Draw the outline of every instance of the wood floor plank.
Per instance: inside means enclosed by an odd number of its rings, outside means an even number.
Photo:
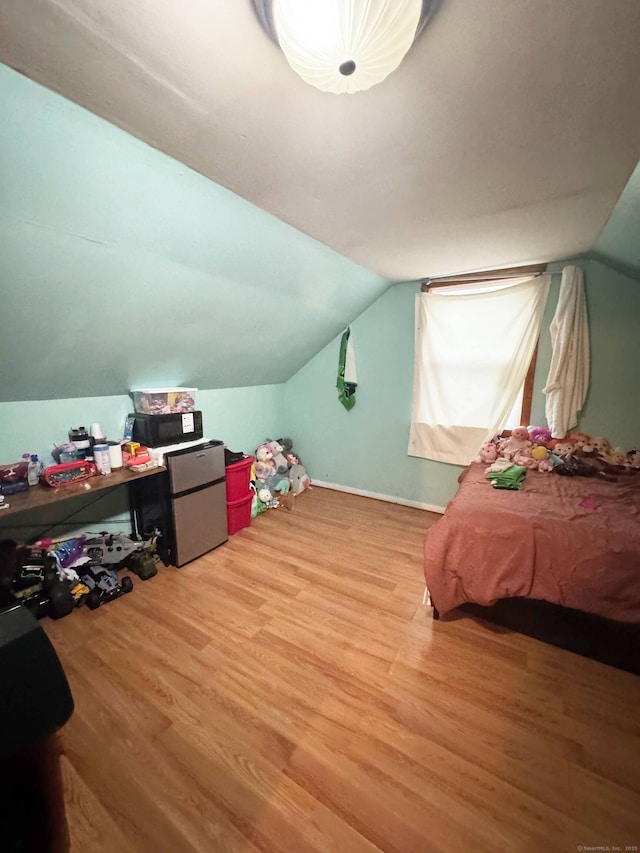
[[[94,612],[82,607],[64,620],[42,622],[66,669],[77,708],[63,731],[63,775],[73,851],[246,853],[416,853],[512,850],[522,853],[569,850],[582,846],[637,844],[640,837],[640,775],[639,678],[464,615],[434,623],[430,608],[423,605],[422,545],[425,531],[438,517],[418,510],[315,487],[296,499],[295,509],[266,512],[222,547],[178,570],[164,567],[148,582],[136,580],[132,593]]]
[[[66,795],[66,809],[71,853],[135,853],[137,847],[132,844],[118,825],[114,817],[93,794],[66,755],[62,755],[60,762],[62,777]]]

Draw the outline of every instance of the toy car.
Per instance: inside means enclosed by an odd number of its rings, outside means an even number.
[[[93,563],[105,566],[112,566],[119,565],[127,568],[144,580],[154,576],[157,572],[156,564],[157,556],[156,546],[157,534],[147,540],[136,540],[122,534],[111,534],[106,532],[85,541],[83,548],[83,553],[90,558]]]
[[[80,567],[80,574],[81,580],[90,590],[86,597],[85,602],[89,609],[94,609],[119,597],[130,592],[133,588],[133,581],[128,575],[119,581],[115,570],[101,565],[88,564]]]
[[[132,553],[145,547],[147,543],[143,541],[136,541],[127,536],[120,534],[113,534],[104,532],[98,536],[87,539],[84,544],[84,552],[93,562],[103,565],[117,565]]]
[[[31,549],[27,547],[18,548],[15,543],[5,542],[6,546],[13,545],[12,550],[7,547],[0,584],[2,590],[1,603],[17,602],[26,606],[37,619],[46,616],[57,619],[67,615],[73,610],[76,603],[70,589],[70,584],[58,578],[55,560],[45,552]]]

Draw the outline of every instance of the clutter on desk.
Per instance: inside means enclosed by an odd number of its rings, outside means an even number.
[[[107,475],[124,467],[137,474],[162,464],[162,447],[196,441],[203,439],[202,411],[195,411],[196,388],[166,387],[135,389],[131,392],[134,402],[135,413],[126,416],[123,439],[109,439],[99,422],[92,422],[89,428],[84,425],[70,427],[67,440],[54,444],[52,452],[53,464],[45,467],[38,455],[25,452],[20,460],[6,464],[0,464],[0,497],[24,491],[42,482],[56,488],[100,475]]]
[[[25,491],[29,488],[28,479],[28,462],[23,458],[22,460],[11,464],[6,464],[0,465],[0,494],[5,496]]]

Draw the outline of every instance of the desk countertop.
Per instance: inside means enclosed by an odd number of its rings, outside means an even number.
[[[74,497],[78,497],[89,493],[113,488],[130,483],[143,478],[165,472],[166,468],[159,466],[142,472],[136,473],[125,468],[112,472],[107,475],[98,475],[72,485],[54,488],[42,483],[27,490],[27,491],[5,496],[5,500],[10,506],[0,511],[0,521],[8,516],[18,513],[26,512],[40,507],[53,505]]]

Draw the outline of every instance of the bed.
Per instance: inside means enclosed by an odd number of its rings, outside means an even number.
[[[486,478],[486,464],[473,463],[459,476],[459,489],[440,520],[427,531],[424,548],[424,574],[436,617],[467,603],[488,606],[505,599],[529,599],[550,603],[619,622],[640,624],[640,472],[621,476],[615,482],[528,471],[522,491],[495,490]]]

